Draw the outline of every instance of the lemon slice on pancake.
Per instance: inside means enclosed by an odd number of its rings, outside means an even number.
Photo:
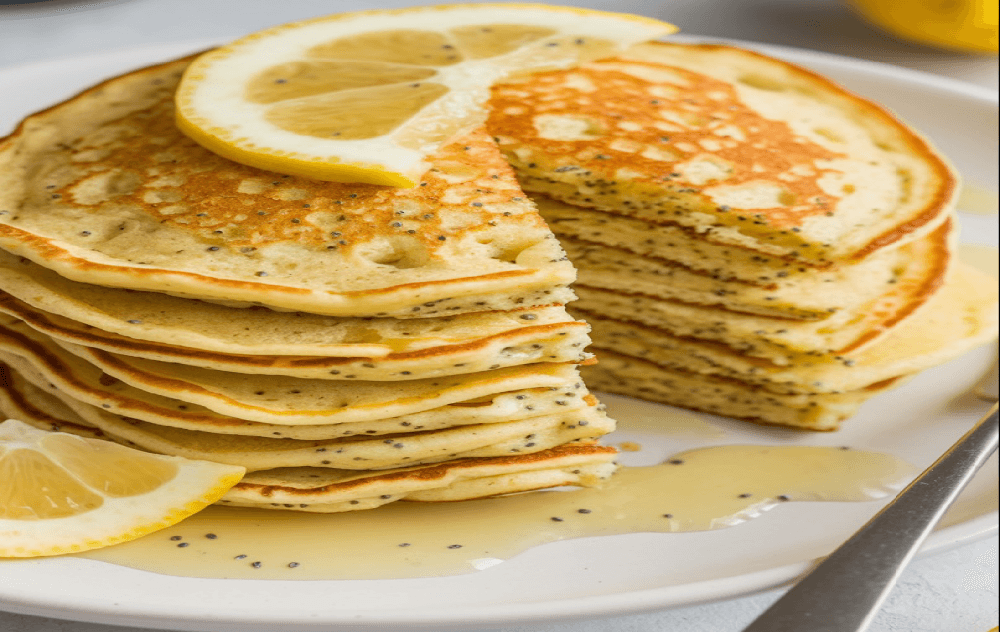
[[[645,17],[547,5],[519,4],[467,4],[346,13],[279,26],[249,36],[198,57],[187,70],[177,92],[177,122],[182,131],[207,149],[237,162],[272,171],[330,181],[357,182],[412,187],[428,168],[427,157],[449,140],[485,121],[490,85],[521,73],[566,68],[593,59],[611,56],[629,46],[676,31],[672,25]]]
[[[0,423],[0,557],[36,557],[78,552],[131,540],[172,525],[214,502],[241,480],[245,470],[241,467],[150,454],[98,439],[86,439],[69,434],[43,431],[13,419]]]

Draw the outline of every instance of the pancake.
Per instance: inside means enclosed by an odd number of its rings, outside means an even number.
[[[512,329],[477,340],[378,357],[339,357],[238,355],[204,351],[136,340],[100,330],[36,309],[0,290],[0,312],[18,319],[37,331],[60,341],[139,358],[176,363],[236,373],[278,375],[302,378],[336,380],[349,376],[353,379],[398,381],[464,374],[540,362],[584,362],[592,356],[582,350],[589,344],[588,325],[571,319],[562,307],[528,310],[520,314],[496,314],[496,321],[520,321],[519,316],[527,316],[556,322]]]
[[[667,223],[634,218],[566,204],[540,194],[532,194],[531,198],[537,205],[541,214],[560,240],[568,238],[587,243],[600,244],[625,250],[639,256],[672,263],[720,281],[738,281],[758,287],[772,288],[778,280],[812,275],[815,268],[790,260],[742,247],[716,244],[702,237],[693,229]]]
[[[7,419],[16,419],[39,429],[54,432],[64,432],[90,438],[105,438],[104,432],[82,419],[71,409],[56,397],[50,396],[24,381],[17,372],[0,362],[0,413]]]
[[[290,424],[352,422],[391,417],[430,410],[445,405],[518,389],[544,387],[556,388],[578,381],[578,373],[574,365],[541,363],[487,371],[468,375],[395,382],[343,381],[338,382],[264,375],[248,376],[118,355],[66,343],[57,344],[101,369],[106,374],[144,391],[203,406],[218,413],[249,420]]]
[[[798,321],[734,313],[707,307],[685,304],[635,292],[627,287],[613,291],[578,284],[574,287],[581,299],[574,307],[579,315],[592,314],[615,320],[628,321],[666,331],[673,335],[720,343],[746,355],[767,360],[780,365],[789,365],[803,354],[818,356],[842,356],[873,344],[906,318],[916,314],[944,282],[951,264],[956,236],[949,222],[923,238],[909,243],[899,249],[906,257],[906,263],[884,287],[884,293],[857,309],[842,311],[822,321]]]
[[[0,408],[49,428],[60,427],[152,452],[240,465],[251,471],[222,504],[322,512],[368,509],[398,500],[453,501],[565,485],[596,485],[613,473],[615,450],[595,443],[615,426],[581,380],[578,363],[603,390],[757,422],[832,431],[867,399],[995,331],[983,301],[960,300],[980,282],[960,273],[948,293],[937,293],[952,261],[954,177],[929,146],[883,111],[792,65],[723,47],[655,44],[572,71],[543,74],[496,88],[490,130],[478,129],[439,150],[420,186],[408,190],[312,181],[237,165],[208,152],[177,132],[171,94],[187,59],[120,76],[30,118],[0,144],[0,250],[0,361],[7,363]],[[579,312],[597,322],[599,365],[590,367],[588,326],[565,311],[577,263],[581,267]],[[507,156],[526,188],[575,205],[545,204],[566,246],[565,252],[503,157]],[[893,342],[896,332],[922,339]]]
[[[488,128],[515,169],[523,188],[572,204],[613,214],[684,227],[717,244],[736,245],[817,267],[866,256],[878,250],[921,237],[945,221],[954,204],[957,177],[929,144],[887,111],[802,68],[752,52],[721,45],[652,43],[635,46],[618,58],[591,63],[572,70],[546,73],[494,87]]]
[[[584,242],[568,237],[561,237],[561,242],[578,270],[578,284],[614,291],[625,287],[634,292],[662,299],[750,314],[798,320],[823,320],[840,311],[853,310],[877,298],[888,284],[895,281],[898,270],[906,265],[908,252],[904,248],[878,253],[853,266],[837,266],[788,279],[781,278],[766,288],[737,281],[721,281],[671,262],[636,255],[624,249]]]
[[[251,472],[218,503],[224,505],[320,512],[332,512],[370,509],[396,500],[449,501],[492,496],[564,485],[593,486],[610,477],[616,467],[613,461],[617,453],[613,448],[595,445],[591,442],[579,442],[533,453],[453,460],[446,463],[374,471],[333,469],[325,467],[293,467]],[[110,436],[86,425],[78,415],[52,396],[40,397],[33,391],[27,400],[13,385],[12,372],[0,364],[0,412],[40,428],[94,438],[102,438],[128,445],[128,440]]]
[[[666,369],[732,379],[776,393],[841,393],[865,388],[878,382],[924,370],[952,359],[993,339],[997,333],[997,293],[995,279],[960,264],[953,275],[920,312],[892,329],[886,337],[862,351],[838,358],[804,356],[797,358],[792,366],[782,367],[737,353],[721,345],[680,338],[650,327],[588,315],[598,345],[630,356],[642,358]]]
[[[325,470],[318,474],[311,468],[288,468],[250,473],[222,498],[221,505],[284,509],[326,513],[374,508],[398,500],[429,502],[450,502],[565,486],[594,487],[608,479],[617,468],[613,460],[618,453],[613,448],[585,443],[578,443],[528,455],[458,460],[442,464],[372,473],[341,472]]]
[[[444,407],[512,391],[533,388],[552,388],[565,394],[555,404],[568,406],[587,395],[574,365],[538,364],[443,379],[416,380],[403,383],[357,382],[341,383],[274,376],[253,376],[253,383],[245,376],[124,357],[74,346],[71,353],[18,322],[4,322],[0,316],[0,351],[23,358],[47,379],[75,399],[151,421],[150,413],[170,417],[180,414],[202,419],[206,410],[221,416],[286,426],[365,422],[394,418],[439,410],[447,419],[455,410]]]
[[[507,422],[466,426],[436,431],[318,441],[224,435],[165,427],[123,417],[77,401],[53,389],[45,391],[35,375],[8,370],[6,390],[10,400],[29,402],[35,407],[52,409],[48,417],[65,419],[78,426],[90,426],[121,443],[155,453],[243,466],[249,471],[286,467],[303,467],[374,470],[450,460],[455,458],[497,456],[518,453],[532,453],[580,439],[589,439],[611,432],[615,426],[596,405],[580,410]],[[27,416],[24,409],[6,413]]]
[[[230,355],[255,356],[290,356],[342,358],[381,358],[395,354],[433,353],[442,354],[486,339],[510,336],[524,340],[530,329],[543,335],[585,327],[574,323],[557,304],[530,310],[523,307],[512,312],[488,312],[415,319],[330,317],[300,312],[282,312],[260,307],[236,308],[149,292],[123,290],[70,281],[30,261],[0,250],[0,297],[7,294],[45,314],[62,329],[73,327],[79,337],[89,328],[97,330],[92,336],[159,343],[159,348],[191,349]],[[550,327],[563,322],[563,327]]]
[[[595,443],[615,426],[580,379],[577,364],[588,363],[589,326],[565,312],[576,270],[483,128],[460,137],[431,157],[431,169],[413,189],[312,181],[242,166],[210,153],[183,136],[174,125],[173,91],[187,58],[116,77],[30,118],[0,144],[0,361],[6,363],[0,409],[43,426],[94,436],[154,453],[240,465],[251,473],[223,499],[227,504],[327,512],[370,508],[396,500],[449,501],[566,485],[595,485],[612,474],[616,450]]]
[[[842,421],[853,415],[865,400],[903,382],[900,378],[892,379],[857,390],[841,393],[801,394],[779,394],[735,380],[668,369],[647,360],[618,353],[610,350],[594,348],[600,363],[585,369],[585,378],[595,389],[763,424],[785,426],[815,431],[830,431],[838,429]]]
[[[207,151],[179,132],[174,124],[173,91],[190,58],[141,69],[107,81],[26,120],[0,144],[0,247],[79,282],[270,306],[324,315],[417,317],[549,305],[570,299],[564,287],[574,279],[573,268],[493,143],[480,129],[438,151],[421,185],[410,189],[326,182],[281,175],[233,163]]]
[[[564,389],[524,389],[444,406],[425,412],[366,422],[294,426],[253,422],[220,415],[202,407],[144,392],[117,381],[102,379],[100,371],[80,360],[74,365],[60,362],[58,357],[33,355],[29,346],[19,346],[20,355],[0,350],[0,359],[33,384],[50,393],[89,405],[115,415],[125,424],[132,420],[147,421],[159,426],[223,435],[308,440],[323,440],[363,436],[380,436],[421,431],[432,431],[471,425],[508,422],[532,417],[565,413],[575,413],[592,406],[600,406],[582,385]]]

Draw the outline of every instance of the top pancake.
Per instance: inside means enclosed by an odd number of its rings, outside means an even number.
[[[740,246],[818,266],[864,256],[891,244],[898,244],[925,234],[944,221],[955,197],[955,177],[945,163],[925,141],[883,109],[804,69],[754,53],[724,46],[653,43],[636,46],[619,58],[587,64],[574,70],[545,73],[494,88],[489,129],[516,170],[525,190],[540,192],[568,203],[664,224],[693,228],[710,241]]]
[[[480,130],[439,151],[420,186],[410,189],[326,182],[281,175],[233,163],[207,151],[180,133],[174,124],[173,92],[187,59],[138,70],[110,80],[24,121],[13,134],[0,142],[0,246],[76,281],[219,300],[237,301],[336,316],[424,316],[563,303],[572,296],[563,287],[574,279],[574,270],[491,140]]]

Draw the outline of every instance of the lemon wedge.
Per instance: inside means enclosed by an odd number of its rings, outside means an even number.
[[[631,45],[674,32],[674,26],[651,18],[564,7],[514,3],[451,5],[347,13],[283,25],[253,34],[198,57],[187,70],[176,93],[177,125],[186,135],[216,154],[244,164],[281,173],[331,181],[367,183],[409,187],[429,168],[426,158],[446,142],[484,122],[490,85],[523,73],[568,68],[585,61],[613,55]]]
[[[172,525],[214,502],[241,480],[245,470],[241,467],[150,454],[101,440],[39,430],[19,421],[8,420],[0,424],[0,557],[38,557],[78,552],[131,540]]]

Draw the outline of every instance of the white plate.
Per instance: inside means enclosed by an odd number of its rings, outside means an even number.
[[[0,608],[13,612],[106,623],[189,630],[348,630],[362,627],[386,630],[455,628],[626,614],[734,597],[780,585],[806,570],[810,560],[825,555],[870,517],[884,503],[795,503],[781,506],[748,524],[720,531],[680,534],[642,534],[573,540],[539,547],[487,571],[455,577],[409,580],[305,582],[203,580],[162,576],[81,559],[28,560],[0,563]],[[985,404],[964,394],[995,358],[995,346],[974,352],[946,366],[926,372],[905,387],[868,403],[838,434],[807,434],[762,428],[706,416],[727,432],[718,440],[677,439],[651,434],[618,432],[611,441],[638,440],[644,447],[643,452],[623,455],[625,463],[650,464],[677,450],[716,443],[756,443],[854,446],[894,453],[923,469],[985,412]],[[740,43],[814,69],[890,107],[933,139],[953,160],[968,180],[990,189],[997,189],[997,94],[962,83],[888,66],[805,51]],[[41,109],[103,78],[137,67],[209,47],[213,41],[152,46],[0,70],[0,134],[27,113]],[[997,461],[994,457],[954,507],[924,550],[941,550],[997,531]],[[997,244],[997,216],[963,216],[964,241]],[[610,412],[621,421],[663,414],[664,407],[609,396]]]

